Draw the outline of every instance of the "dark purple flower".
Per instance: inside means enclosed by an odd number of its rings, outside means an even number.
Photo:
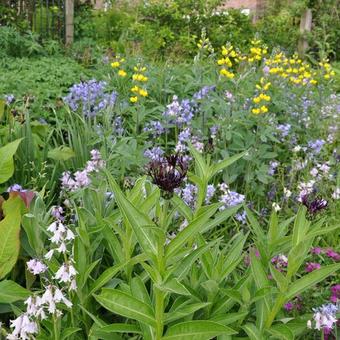
[[[309,213],[314,215],[315,214],[321,211],[327,207],[328,203],[327,201],[321,198],[317,198],[313,199],[310,198],[310,195],[303,195],[301,199],[302,204],[306,206]]]
[[[175,188],[177,188],[181,185],[183,181],[186,176],[188,169],[188,164],[186,160],[181,156],[175,154],[159,159],[152,160],[147,166],[148,173],[152,178],[154,183],[165,193],[172,195]]]

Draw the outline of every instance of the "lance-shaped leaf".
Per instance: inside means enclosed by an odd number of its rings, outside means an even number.
[[[247,152],[248,151],[244,151],[244,152],[237,154],[229,158],[223,160],[217,163],[210,166],[209,169],[208,176],[208,180],[212,178],[214,176],[220,171],[226,168],[244,156]]]
[[[100,295],[95,296],[96,300],[104,307],[110,311],[119,315],[142,322],[154,327],[156,326],[156,323],[153,311],[150,305],[147,304],[122,291],[116,289],[104,288]]]
[[[336,274],[340,269],[340,263],[329,265],[314,271],[304,276],[293,283],[289,287],[288,292],[286,295],[286,299],[287,301],[295,297],[299,294],[323,280],[332,274]]]
[[[109,172],[106,172],[112,191],[114,192],[115,198],[119,207],[123,217],[128,221],[132,228],[135,234],[140,245],[143,249],[145,253],[149,255],[152,259],[156,256],[157,252],[157,243],[158,239],[156,235],[155,230],[158,228],[152,221],[148,216],[140,212],[124,195],[118,185]],[[150,228],[150,226],[154,226],[154,228]]]
[[[162,340],[205,340],[210,339],[223,334],[228,335],[237,334],[237,332],[230,328],[221,324],[215,322],[203,320],[195,320],[176,324],[168,329],[164,337],[162,337]]]
[[[199,214],[191,223],[179,233],[177,235],[169,244],[166,250],[166,255],[169,257],[174,254],[187,242],[200,232],[205,226],[211,216],[213,216],[217,209],[221,205],[217,204],[213,204],[205,209],[203,213]]]

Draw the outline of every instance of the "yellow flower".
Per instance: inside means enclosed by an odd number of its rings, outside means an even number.
[[[261,109],[261,113],[267,113],[268,112],[268,108],[265,106],[261,106],[260,111]]]
[[[148,92],[144,89],[141,89],[140,88],[139,93],[142,97],[147,97],[148,96]]]
[[[330,79],[330,75],[329,74],[325,74],[324,77],[326,80]]]
[[[257,104],[258,103],[262,100],[261,99],[260,97],[255,97],[254,99],[253,97],[253,102]]]
[[[315,85],[317,84],[317,81],[315,79],[311,79],[310,82],[310,84]]]
[[[234,78],[234,74],[228,71],[227,69],[223,68],[220,70],[220,74],[230,79]]]
[[[138,101],[138,97],[136,96],[132,97],[130,97],[130,102],[135,103]]]
[[[253,108],[252,111],[253,114],[259,114],[260,113],[260,109],[256,108]]]
[[[131,91],[135,93],[138,92],[139,92],[139,87],[137,86],[135,86],[131,88]]]
[[[126,77],[127,73],[123,70],[121,68],[118,72],[118,75],[121,77]]]
[[[225,61],[222,57],[222,59],[219,59],[217,63],[219,64],[217,65],[222,65],[226,62]]]
[[[120,62],[118,61],[114,61],[116,62],[112,62],[111,65],[112,68],[118,68],[120,66]]]

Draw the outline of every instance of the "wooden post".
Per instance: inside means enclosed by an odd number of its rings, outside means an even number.
[[[65,0],[65,42],[66,46],[68,46],[72,44],[74,39],[74,0]]]
[[[300,26],[300,36],[298,44],[298,52],[301,58],[302,57],[304,56],[309,47],[308,42],[306,35],[306,33],[311,32],[312,24],[312,10],[308,8],[302,13],[301,17]]]

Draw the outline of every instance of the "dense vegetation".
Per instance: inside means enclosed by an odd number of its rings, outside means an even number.
[[[318,46],[304,60],[294,54],[295,36],[288,31],[283,36],[262,34],[284,14],[253,26],[246,15],[233,11],[188,25],[183,15],[194,15],[215,9],[213,2],[185,1],[185,7],[173,1],[171,6],[149,2],[135,11],[121,5],[97,14],[82,5],[78,10],[78,41],[66,50],[53,40],[42,41],[38,34],[20,32],[25,26],[14,28],[12,20],[0,29],[0,193],[0,303],[1,337],[9,339],[216,339],[337,339],[340,292],[339,272],[340,266],[339,229],[340,194],[339,143],[340,82],[336,64],[323,58],[325,53],[334,61],[338,52]],[[136,32],[140,32],[140,46],[136,45]],[[275,6],[271,11],[283,11],[286,7]],[[336,37],[327,40],[332,47]],[[151,40],[157,31],[159,40]]]

